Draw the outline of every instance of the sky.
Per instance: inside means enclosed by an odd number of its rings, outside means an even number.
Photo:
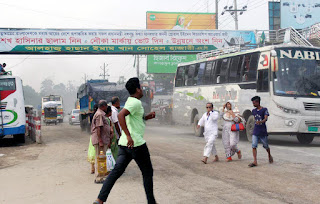
[[[27,0],[0,0],[1,14],[0,28],[38,28],[101,29],[145,29],[146,25],[146,11],[152,11],[181,12],[215,12],[215,0],[105,0]],[[16,75],[22,78],[24,85],[29,85],[39,92],[41,85],[41,81],[48,78],[53,80],[55,84],[62,83],[73,82],[76,86],[84,82],[84,77],[86,74],[87,79],[97,79],[102,72],[101,68],[106,62],[110,81],[116,82],[120,76],[125,76],[126,80],[137,75],[134,66],[134,56],[130,55],[16,55],[0,55],[0,63],[6,62],[7,66],[6,70],[11,71]],[[238,8],[247,5],[248,9],[243,15],[239,16],[239,30],[268,30],[268,0],[237,0]],[[222,16],[223,7],[233,5],[234,0],[219,0],[219,30],[235,30],[234,21],[230,14],[226,13]],[[140,72],[146,72],[146,57],[142,55],[140,63]]]

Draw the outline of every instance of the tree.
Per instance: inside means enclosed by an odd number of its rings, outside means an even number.
[[[26,105],[31,105],[35,108],[37,109],[40,104],[41,106],[41,98],[39,93],[34,90],[31,86],[25,85],[27,86],[23,86],[25,102]]]
[[[51,94],[53,94],[53,90],[54,84],[52,80],[47,78],[46,80],[45,78],[45,80],[41,82],[40,94],[43,98],[43,96],[47,96]]]

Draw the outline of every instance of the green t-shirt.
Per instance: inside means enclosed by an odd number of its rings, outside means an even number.
[[[130,112],[130,114],[126,116],[126,123],[129,131],[134,142],[134,147],[140,146],[146,143],[146,142],[143,138],[145,130],[145,124],[143,118],[144,114],[144,110],[142,106],[141,101],[136,98],[132,97],[129,97],[126,102],[124,108]],[[122,130],[122,134],[119,140],[119,145],[123,146],[127,146],[127,137],[124,132]]]

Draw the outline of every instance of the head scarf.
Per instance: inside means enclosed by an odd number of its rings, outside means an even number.
[[[176,22],[176,26],[179,26],[183,28],[184,26],[185,25],[181,25],[179,22],[180,17],[181,18],[185,19],[186,18],[182,15],[178,15],[177,18]]]

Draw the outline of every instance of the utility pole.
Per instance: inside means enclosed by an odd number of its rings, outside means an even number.
[[[99,76],[103,76],[103,79],[107,79],[105,78],[109,76],[108,73],[108,69],[106,72],[106,67],[109,65],[105,63],[104,64],[103,68],[101,68],[103,72],[104,73],[99,75]]]
[[[140,73],[139,72],[139,55],[136,55],[136,61],[137,59],[136,63],[137,62],[136,66],[137,72],[137,77],[139,78]]]
[[[238,11],[241,16],[245,10],[246,12],[247,10],[247,6],[245,6],[241,9],[238,10],[237,7],[237,0],[234,0],[234,6],[230,6],[229,9],[227,5],[226,7],[225,5],[224,10],[221,14],[222,15],[224,15],[225,12],[228,11],[234,19],[235,21],[235,30],[238,30]]]
[[[218,6],[218,0],[215,0],[215,7],[216,13],[215,11],[216,15],[215,13],[215,20],[216,28],[218,31],[218,18],[219,14],[218,9],[219,11]]]

